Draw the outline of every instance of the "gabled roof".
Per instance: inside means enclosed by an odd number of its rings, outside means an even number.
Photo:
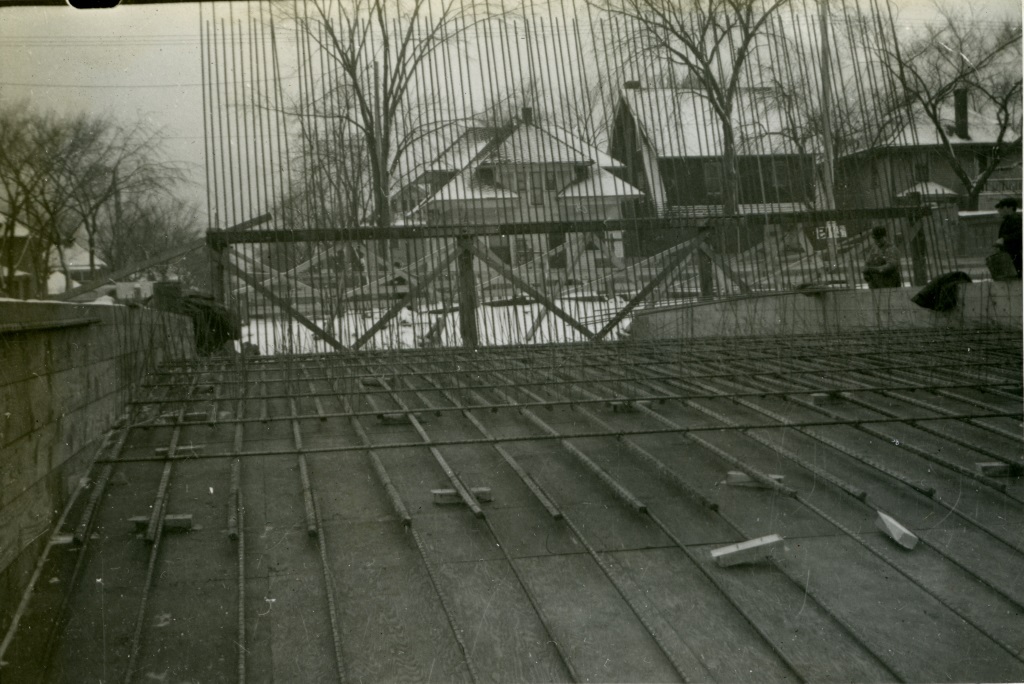
[[[493,162],[511,164],[536,163],[590,164],[595,162],[592,156],[580,151],[577,147],[535,125],[521,123],[496,149],[489,157]]]
[[[956,135],[954,110],[951,105],[939,108],[939,117],[950,144],[957,145],[982,144],[993,144],[999,139],[999,123],[995,117],[976,110],[968,110],[968,138],[962,138]],[[883,146],[926,146],[943,144],[940,134],[934,124],[918,106],[906,114],[907,124],[895,131]],[[1004,142],[1011,142],[1020,134],[1008,131],[1004,138]]]
[[[594,161],[597,166],[608,169],[626,168],[623,163],[602,150],[579,137],[563,127],[545,122],[543,128]]]
[[[568,186],[557,195],[557,199],[595,198],[602,197],[638,197],[643,196],[643,192],[604,169],[594,166],[586,179]]]
[[[643,135],[658,157],[717,157],[723,154],[721,124],[706,96],[700,90],[686,89],[627,89],[622,92],[620,105],[628,108]],[[737,152],[741,155],[770,155],[803,153],[783,133],[787,126],[784,113],[750,91],[741,91],[736,97],[733,115],[734,129],[737,140]]]
[[[64,260],[67,266],[71,270],[77,270],[88,269],[90,266],[90,259],[88,250],[75,241],[69,246],[64,248]],[[49,263],[50,267],[54,269],[61,269],[61,262],[57,252],[55,249],[50,252]],[[106,262],[98,254],[94,256],[95,267],[99,268],[103,268],[107,266]]]
[[[621,168],[622,163],[560,127],[519,121],[505,129],[489,129],[492,139],[475,143],[476,154],[469,158],[463,157],[464,164],[457,174],[436,193],[424,200],[423,204],[436,201],[457,201],[515,199],[519,197],[517,192],[481,181],[475,170],[483,166],[509,164],[562,164],[588,167],[586,177],[569,185],[558,194],[558,199],[642,196],[642,191],[608,173],[608,168]]]
[[[427,167],[427,171],[441,171],[458,172],[475,157],[479,154],[486,145],[501,131],[495,127],[476,126],[468,129],[461,135],[447,148]]]

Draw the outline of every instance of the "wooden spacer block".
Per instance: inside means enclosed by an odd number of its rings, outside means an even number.
[[[727,471],[727,477],[724,482],[729,485],[759,488],[768,488],[767,485],[752,478],[748,474],[741,471]],[[774,474],[769,474],[768,477],[781,485],[785,476]]]
[[[204,412],[191,412],[183,415],[183,420],[186,422],[204,421],[207,417],[207,414]]]
[[[377,415],[378,421],[385,424],[406,424],[410,422],[408,414],[402,413],[383,413]]]
[[[164,531],[188,531],[192,529],[193,525],[193,518],[192,514],[169,514],[164,516]]]
[[[181,445],[176,448],[175,453],[177,456],[188,455],[196,455],[201,449],[205,448],[205,444],[190,444],[188,445]],[[169,450],[167,447],[160,447],[155,449],[156,455],[167,455]]]
[[[840,403],[843,399],[842,395],[838,392],[817,392],[811,394],[811,399],[813,404],[818,406],[825,405],[834,405]]]
[[[711,550],[711,557],[720,567],[727,567],[740,564],[757,562],[769,558],[775,550],[782,550],[783,538],[777,534],[769,535]]]
[[[430,491],[433,497],[433,501],[435,505],[441,505],[460,504],[464,502],[455,489],[435,489]],[[484,503],[493,501],[492,490],[488,487],[475,487],[470,489],[470,492],[478,502]]]
[[[918,537],[900,523],[890,516],[878,510],[878,516],[876,519],[876,527],[881,531],[894,540],[897,544],[911,551],[916,546],[919,540]]]
[[[192,529],[193,523],[192,514],[168,514],[164,516],[164,531],[188,531]],[[149,516],[135,516],[129,518],[129,522],[133,523],[137,532],[145,532],[149,524]]]
[[[978,471],[983,475],[990,477],[1018,477],[1024,474],[1024,466],[1014,463],[994,462],[976,463]]]
[[[363,377],[360,381],[364,387],[383,387],[382,379],[375,377]]]
[[[613,412],[620,413],[636,413],[639,406],[649,406],[651,402],[647,400],[632,401],[628,400],[616,401],[609,402],[609,406],[612,408]]]

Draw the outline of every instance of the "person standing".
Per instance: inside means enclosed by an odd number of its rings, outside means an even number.
[[[1004,198],[996,204],[997,212],[1002,219],[998,234],[998,238],[994,244],[996,248],[1007,253],[1013,262],[1017,278],[1021,278],[1022,268],[1022,219],[1018,211],[1019,202],[1013,198]]]
[[[898,250],[889,242],[887,230],[884,226],[877,226],[871,229],[872,245],[868,251],[863,272],[864,277],[870,289],[885,288],[902,287],[902,277],[900,269],[900,262],[901,256]]]

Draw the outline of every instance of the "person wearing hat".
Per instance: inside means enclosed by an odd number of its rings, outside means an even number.
[[[1021,216],[1017,211],[1019,204],[1016,199],[1007,197],[1001,200],[996,204],[997,213],[1003,218],[999,229],[998,238],[993,245],[998,249],[1008,253],[1016,270],[1017,277],[1021,278],[1022,268],[1022,221]]]
[[[900,269],[900,253],[888,240],[887,229],[883,226],[875,226],[871,231],[873,243],[868,252],[863,273],[865,279],[870,289],[883,288],[893,288],[902,286],[902,277]]]

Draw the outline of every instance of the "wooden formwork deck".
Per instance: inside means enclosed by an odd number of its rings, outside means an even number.
[[[1024,681],[1024,495],[1021,426],[1021,341],[1018,332],[871,332],[835,338],[742,339],[406,352],[223,360],[167,369],[148,382],[124,426],[110,437],[84,489],[51,544],[0,670],[3,681],[313,682],[318,681]],[[783,538],[768,558],[723,568],[710,550],[773,533]],[[920,539],[909,551],[875,526],[882,510]],[[432,491],[444,489],[459,503],[439,505]],[[173,530],[183,515],[191,515],[191,531]],[[725,483],[746,476],[747,486]]]

